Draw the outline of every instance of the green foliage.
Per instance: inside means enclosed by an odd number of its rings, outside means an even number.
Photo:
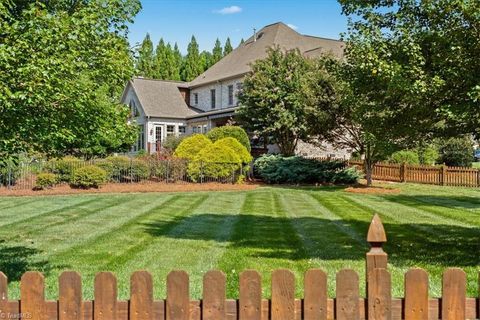
[[[241,106],[237,113],[239,121],[246,130],[260,136],[270,137],[270,142],[278,144],[281,154],[293,156],[298,140],[309,141],[314,135],[321,136],[335,126],[337,113],[333,112],[338,107],[336,83],[333,77],[329,75],[321,61],[312,60],[304,57],[297,49],[285,52],[279,47],[269,48],[267,58],[255,62],[252,66],[252,72],[245,77],[242,91],[238,98]]]
[[[233,52],[233,47],[232,47],[230,38],[227,38],[224,46],[223,52],[223,56],[224,56],[228,55],[232,50]]]
[[[174,152],[182,141],[186,138],[188,137],[184,135],[175,136],[177,135],[169,135],[163,143],[163,147],[169,151],[170,152]]]
[[[416,165],[420,164],[419,156],[418,153],[412,150],[402,150],[396,152],[391,155],[390,160],[391,162],[395,163],[400,164],[404,163],[412,165]]]
[[[220,139],[215,142],[214,141],[214,145],[230,148],[234,151],[235,154],[237,154],[243,164],[249,164],[252,160],[253,158],[245,147],[245,146],[240,143],[237,139],[231,137],[228,137]]]
[[[97,166],[93,165],[89,165],[76,170],[74,174],[70,183],[72,187],[88,189],[89,188],[97,188],[103,184],[107,181],[107,172],[101,168]]]
[[[57,177],[54,173],[44,172],[37,175],[35,183],[35,189],[40,190],[42,190],[46,188],[50,188],[54,186],[55,185],[57,181]]]
[[[219,61],[223,56],[221,43],[219,39],[217,38],[215,42],[214,48],[213,48],[212,53],[212,57],[211,64],[209,65],[213,65]]]
[[[155,58],[154,54],[153,45],[149,34],[147,33],[139,48],[137,53],[138,57],[136,63],[136,74],[140,76],[151,78],[155,76],[156,71],[155,64]],[[158,47],[157,49],[157,55],[158,53]]]
[[[187,81],[191,81],[203,72],[203,70],[200,61],[199,47],[194,36],[192,36],[191,41],[188,46],[187,50],[187,54],[185,58],[182,73],[182,80]]]
[[[54,159],[47,162],[45,166],[45,169],[47,172],[55,174],[57,177],[58,181],[63,182],[70,182],[76,169],[80,168],[83,164],[83,160],[77,158],[72,156],[67,156],[60,159]]]
[[[17,179],[20,177],[20,166],[19,159],[15,157],[9,158],[2,158],[0,161],[0,186],[11,186],[15,184]]]
[[[216,127],[209,131],[206,135],[212,142],[216,142],[218,140],[228,137],[234,138],[240,142],[247,150],[249,152],[251,151],[251,147],[249,138],[247,134],[244,129],[238,126],[223,126],[219,127]]]
[[[128,157],[124,156],[110,156],[103,160],[98,162],[97,165],[106,171],[108,180],[115,182],[124,182],[139,181],[147,179],[150,177],[150,168],[148,164],[145,160],[141,159],[132,159]]]
[[[313,159],[307,159],[297,156],[289,157],[285,157],[278,155],[264,155],[255,160],[254,168],[256,173],[267,183],[276,184],[291,183],[295,184],[300,183],[305,183],[309,184],[316,183],[343,183],[347,184],[356,183],[359,177],[359,173],[354,169],[345,167],[345,163],[338,161],[320,161]]]
[[[471,138],[467,137],[463,137],[459,138],[451,138],[445,141],[440,147],[440,162],[444,163],[448,166],[465,167],[470,167],[472,166],[474,150],[473,144]]]
[[[42,1],[12,1],[8,21],[0,19],[0,63],[2,71],[0,77],[0,155],[34,151],[42,152],[49,156],[56,156],[66,154],[82,154],[86,152],[90,155],[113,149],[121,151],[130,138],[122,136],[128,130],[126,109],[117,102],[126,82],[133,75],[133,65],[126,35],[129,24],[141,7],[138,0],[75,1]],[[113,145],[110,137],[115,137]]]
[[[189,162],[187,172],[189,176],[192,180],[197,182],[203,179],[213,179],[222,182],[229,181],[241,168],[241,159],[232,148],[223,145],[215,144],[211,144],[200,150],[193,161]]]
[[[180,158],[189,160],[193,160],[197,155],[200,151],[209,146],[212,145],[212,141],[204,135],[200,134],[194,134],[183,139],[174,152],[174,156]]]
[[[439,154],[438,149],[436,146],[430,145],[432,146],[420,147],[418,150],[419,159],[421,164],[428,165],[435,165],[438,159],[439,159]]]

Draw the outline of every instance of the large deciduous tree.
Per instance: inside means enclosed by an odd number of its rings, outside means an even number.
[[[338,98],[335,80],[326,71],[323,64],[323,60],[310,60],[304,57],[296,50],[285,52],[280,48],[276,47],[269,49],[267,58],[255,62],[252,66],[252,72],[245,77],[242,91],[239,97],[241,107],[238,111],[238,119],[246,130],[259,136],[268,136],[271,143],[277,143],[282,154],[288,156],[293,155],[299,140],[308,141],[315,140],[333,128],[336,123],[335,117],[339,112],[333,111],[338,108]]]
[[[0,7],[0,101],[0,158],[10,157],[20,152],[37,151],[53,156],[68,153],[75,153],[89,156],[123,150],[135,140],[136,128],[127,124],[128,109],[119,104],[119,98],[126,82],[133,74],[133,63],[126,36],[128,30],[127,26],[141,7],[137,0],[71,1],[67,0],[47,1],[24,0],[5,2]]]

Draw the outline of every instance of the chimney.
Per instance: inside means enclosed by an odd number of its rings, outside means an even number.
[[[253,39],[255,43],[257,39],[257,35],[256,30],[257,29],[253,28],[254,34],[253,35]]]

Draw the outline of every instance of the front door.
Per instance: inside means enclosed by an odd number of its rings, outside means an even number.
[[[153,151],[156,152],[160,150],[162,142],[162,134],[163,126],[161,125],[154,125],[154,144]]]

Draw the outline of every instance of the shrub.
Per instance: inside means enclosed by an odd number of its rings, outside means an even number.
[[[241,169],[241,160],[234,150],[226,146],[213,144],[201,150],[195,158],[194,161],[189,162],[187,171],[190,178],[194,181],[198,181],[202,178],[213,179],[223,182],[227,181],[232,177],[234,173]]]
[[[205,135],[200,134],[196,134],[188,137],[184,139],[178,146],[175,151],[174,156],[185,159],[189,160],[193,160],[201,150],[213,144]]]
[[[243,164],[247,164],[251,162],[253,158],[252,157],[249,152],[244,145],[242,145],[237,139],[230,137],[226,137],[228,138],[223,138],[215,142],[214,145],[217,145],[231,148],[239,157],[241,161]]]
[[[60,159],[56,159],[48,161],[45,167],[46,171],[57,175],[58,181],[67,182],[71,181],[72,178],[75,171],[83,166],[84,161],[75,157],[71,156],[67,156]]]
[[[439,157],[438,148],[434,146],[427,146],[427,147],[419,149],[418,156],[419,154],[420,163],[426,165],[435,165]]]
[[[256,160],[254,165],[255,171],[265,182],[278,184],[285,183],[355,183],[358,179],[359,175],[356,169],[347,169],[344,162],[340,161],[321,161],[313,159],[307,159],[297,156],[289,157],[285,157],[278,155],[263,155]]]
[[[396,152],[391,155],[390,160],[391,162],[395,163],[400,164],[404,163],[412,165],[416,165],[420,164],[419,156],[417,152],[410,150],[402,150]]]
[[[44,172],[37,175],[35,183],[35,189],[40,190],[42,190],[46,188],[50,188],[54,186],[55,185],[57,181],[57,177],[54,173]]]
[[[20,177],[20,168],[19,162],[13,159],[0,159],[0,185],[9,186],[13,186],[16,182],[19,177]]]
[[[79,169],[75,171],[71,183],[71,187],[82,188],[93,188],[91,187],[97,188],[101,185],[105,183],[107,178],[107,172],[101,168],[97,166],[93,165],[89,165]]]
[[[214,128],[207,133],[207,137],[213,142],[215,142],[221,139],[228,137],[234,138],[240,142],[247,150],[249,152],[251,151],[251,147],[249,139],[247,134],[244,129],[238,126],[222,126]]]
[[[104,169],[107,173],[107,179],[115,182],[138,181],[148,179],[150,175],[150,168],[146,160],[140,159],[132,159],[128,157],[124,156],[111,156],[97,163],[98,167]]]
[[[131,164],[130,179],[134,180],[135,181],[145,180],[149,178],[150,176],[150,169],[146,161],[142,160],[134,159],[136,160],[132,160]]]
[[[163,147],[169,151],[172,152],[174,152],[180,144],[187,136],[183,135],[178,136],[172,135],[168,136],[167,137],[163,143]]]
[[[444,142],[440,147],[440,161],[448,166],[471,167],[473,161],[473,157],[474,151],[473,143],[469,137],[464,137],[460,138],[451,138]]]

